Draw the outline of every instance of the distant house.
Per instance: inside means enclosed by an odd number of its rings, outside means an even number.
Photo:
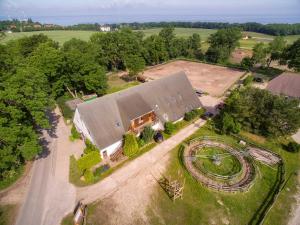
[[[109,26],[107,26],[103,25],[105,26],[100,26],[100,31],[105,32],[110,32],[111,31],[111,27]]]
[[[43,27],[39,24],[35,24],[33,25],[35,29],[36,27],[37,29]]]
[[[44,24],[45,29],[46,28],[51,28],[56,26],[53,24]]]
[[[163,129],[166,121],[174,122],[183,119],[185,113],[197,108],[201,108],[201,104],[184,72],[182,72],[164,78],[149,82],[115,93],[98,98],[92,101],[79,104],[76,109],[73,122],[75,126],[84,138],[88,139],[100,149],[101,155],[105,158],[116,152],[122,145],[124,133],[133,132],[138,136],[145,126],[152,126],[153,129],[158,130]]]
[[[270,81],[267,87],[267,91],[268,89],[271,93],[276,94],[284,95],[290,97],[299,98],[300,100],[300,74],[290,72],[286,72]]]

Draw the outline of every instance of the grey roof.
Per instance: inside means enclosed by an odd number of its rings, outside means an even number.
[[[295,97],[300,98],[300,74],[288,72],[286,72],[270,81],[267,87],[268,90],[274,94],[280,94],[292,97]]]
[[[169,121],[175,121],[183,117],[185,113],[193,109],[201,107],[201,104],[184,72],[181,72],[161,79],[148,82],[119,92],[103,96],[92,101],[83,103],[78,105],[77,108],[82,120],[85,124],[97,146],[100,148],[106,147],[122,139],[123,135],[128,131],[130,121],[153,110],[162,122]]]

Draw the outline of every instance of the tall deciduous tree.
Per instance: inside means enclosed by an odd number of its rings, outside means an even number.
[[[266,60],[268,52],[268,50],[263,43],[258,43],[254,46],[253,51],[253,53],[252,60],[254,64],[258,64],[258,63],[262,65],[263,67],[266,63]]]
[[[283,52],[285,48],[286,44],[286,42],[283,37],[276,37],[273,41],[269,43],[268,50],[269,54],[270,54],[268,59],[267,62],[267,66],[269,67],[272,61],[280,59]]]
[[[241,32],[239,28],[228,28],[226,29],[222,29],[211,35],[208,40],[210,46],[208,50],[206,55],[208,60],[214,62],[224,62],[228,59],[232,52],[239,44],[239,39],[242,37]]]
[[[137,77],[137,75],[145,69],[145,61],[141,56],[135,55],[130,55],[125,58],[125,65],[129,72],[129,76],[133,77]]]
[[[300,126],[300,115],[299,100],[295,99],[288,99],[282,96],[273,95],[269,92],[270,91],[252,88],[245,88],[247,89],[234,91],[226,101],[226,106],[222,114],[224,116],[228,114],[232,117],[234,122],[242,125],[243,129],[249,130],[256,133],[268,136],[283,136],[292,134],[297,131]],[[230,118],[223,119],[231,126],[232,122]],[[227,130],[228,125],[225,129]]]
[[[300,39],[299,39],[296,41],[291,45],[287,46],[283,53],[282,58],[282,62],[288,63],[287,64],[290,69],[291,68],[295,69],[296,71],[300,72]]]

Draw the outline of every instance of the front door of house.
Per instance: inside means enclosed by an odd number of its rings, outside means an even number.
[[[108,151],[103,151],[103,158],[106,159],[108,157],[107,152]]]

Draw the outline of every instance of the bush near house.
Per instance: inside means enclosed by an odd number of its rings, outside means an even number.
[[[139,148],[142,148],[145,144],[144,140],[140,138],[137,140]]]
[[[146,144],[152,141],[154,136],[155,132],[152,128],[153,127],[147,126],[146,126],[143,131],[141,135],[141,140],[145,141],[144,142],[144,144]]]
[[[80,139],[81,136],[80,133],[78,133],[75,126],[73,125],[72,124],[71,133],[70,140],[73,141],[78,140],[76,139]]]
[[[249,76],[247,76],[243,81],[243,85],[245,86],[249,86],[253,81],[254,77],[251,75]]]
[[[196,118],[196,117],[200,117],[201,116],[205,113],[205,109],[201,108],[202,109],[195,109],[189,112],[185,113],[184,118],[184,120],[189,121],[190,121]]]
[[[88,171],[87,169],[84,173],[84,178],[87,183],[93,183],[94,181],[94,175],[92,171],[88,169]]]
[[[86,138],[85,145],[86,143],[86,148],[84,150],[84,154],[88,154],[95,151],[99,151],[99,150],[92,142],[87,139]]]
[[[139,150],[139,148],[136,137],[133,133],[129,133],[124,136],[124,148],[123,146],[124,154],[129,157],[130,157],[136,154]]]
[[[66,105],[66,101],[71,100],[69,99],[73,99],[67,95],[62,95],[64,96],[58,97],[56,101],[62,113],[64,118],[67,119],[71,119],[73,118],[73,114],[74,114],[72,110]]]
[[[101,159],[99,151],[93,151],[83,156],[79,159],[78,159],[77,163],[78,167],[81,171],[87,170],[94,166],[95,165],[101,162]]]
[[[166,122],[164,125],[165,130],[164,130],[166,134],[167,134],[171,135],[175,130],[176,129],[176,125],[171,122]]]
[[[286,147],[285,147],[287,151],[292,152],[299,152],[300,150],[300,144],[297,143],[293,141],[291,141],[291,143],[290,141]]]

